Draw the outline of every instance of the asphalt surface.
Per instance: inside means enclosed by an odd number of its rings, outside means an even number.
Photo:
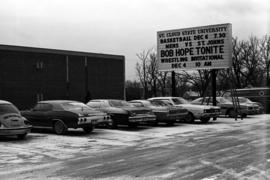
[[[67,135],[63,136],[54,135],[50,130],[36,131],[28,135],[26,140],[20,141],[12,137],[0,137],[0,179],[122,179],[202,179],[206,180],[219,179],[270,179],[270,115],[256,115],[237,121],[227,118],[220,118],[216,121],[205,124],[198,123],[192,124],[179,124],[169,127],[165,125],[161,125],[156,127],[144,126],[136,129],[132,129],[122,126],[118,130],[102,129],[96,129],[92,134],[86,135],[80,130],[72,130]]]

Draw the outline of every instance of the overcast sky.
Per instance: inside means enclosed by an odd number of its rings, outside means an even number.
[[[156,47],[156,32],[161,30],[178,29],[205,25],[231,23],[232,27],[233,36],[243,40],[248,38],[249,36],[254,35],[260,38],[264,35],[270,35],[270,0],[0,0],[0,44],[26,46],[57,49],[80,51],[100,53],[124,55],[126,59],[126,79],[134,80],[136,78],[135,65],[138,60],[136,54],[151,48]]]

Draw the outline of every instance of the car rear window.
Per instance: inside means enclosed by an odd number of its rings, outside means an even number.
[[[109,103],[112,107],[122,107],[133,106],[131,104],[125,101],[119,100],[110,100]]]
[[[88,106],[82,103],[78,102],[69,102],[67,103],[63,103],[62,105],[65,110],[69,110],[82,109],[89,109],[87,110],[91,109],[91,110],[93,109]]]
[[[8,113],[14,113],[19,114],[19,110],[13,105],[11,104],[0,104],[0,115],[2,115]]]
[[[183,104],[188,104],[190,103],[186,100],[182,98],[172,98],[172,100],[176,105]]]
[[[165,101],[152,101],[151,103],[156,106],[168,106],[171,104],[169,104],[167,100],[167,102]]]

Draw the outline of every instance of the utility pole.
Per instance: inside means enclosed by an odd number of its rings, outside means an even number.
[[[171,74],[171,84],[172,82],[171,87],[171,94],[173,97],[176,96],[176,84],[175,75],[175,71],[172,71]]]
[[[217,70],[216,69],[212,69],[211,71],[212,83],[212,92],[213,102],[213,106],[216,106],[217,105],[216,96],[216,74]]]

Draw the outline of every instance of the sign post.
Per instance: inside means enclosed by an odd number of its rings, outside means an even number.
[[[225,24],[221,24],[188,28],[162,31],[157,32],[157,55],[159,71],[171,71],[192,70],[207,69],[211,69],[213,89],[212,88],[214,102],[216,102],[216,69],[220,69],[229,68],[232,63],[232,25],[229,23]]]

